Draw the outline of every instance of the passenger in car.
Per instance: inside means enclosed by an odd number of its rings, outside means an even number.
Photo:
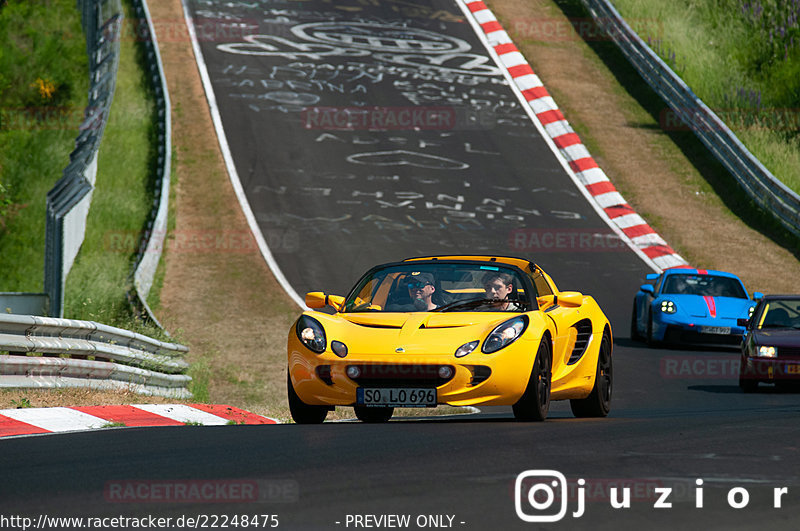
[[[517,296],[516,290],[514,284],[514,278],[511,274],[499,272],[490,272],[483,276],[482,283],[484,287],[486,298],[494,300],[489,307],[489,311],[522,311],[524,306],[516,300]]]

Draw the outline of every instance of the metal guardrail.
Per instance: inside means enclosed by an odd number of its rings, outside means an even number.
[[[123,18],[120,0],[78,0],[78,6],[81,11],[83,28],[86,36],[90,78],[89,99],[74,149],[70,155],[70,161],[61,178],[47,195],[47,212],[45,246],[45,291],[49,297],[49,313],[53,316],[63,316],[64,285],[67,275],[73,264],[85,236],[86,222],[97,173],[97,154],[107,120],[115,89],[120,45],[119,37],[121,23]]]
[[[166,79],[157,41],[156,33],[146,0],[133,0],[134,11],[137,19],[135,35],[143,42],[149,70],[149,76],[156,100],[158,120],[157,127],[158,144],[157,149],[158,156],[154,204],[145,234],[141,242],[133,274],[133,289],[128,298],[137,301],[152,322],[161,327],[147,303],[147,299],[153,283],[162,252],[167,230],[171,168],[171,107]]]
[[[793,234],[800,236],[800,196],[782,183],[758,161],[727,126],[686,84],[632,29],[608,0],[581,0],[596,22],[612,39],[652,89],[658,93],[667,104],[735,178],[748,195],[762,208],[771,213]]]
[[[127,388],[139,393],[188,399],[191,395],[186,388],[192,378],[184,374],[189,366],[181,356],[189,351],[186,346],[161,341],[144,335],[94,322],[24,315],[0,315],[0,350],[8,351],[9,355],[0,355],[0,387],[56,387]],[[29,356],[28,353],[39,353],[43,356]]]

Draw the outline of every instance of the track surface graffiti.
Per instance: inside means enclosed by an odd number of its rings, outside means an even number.
[[[445,251],[515,254],[510,231],[566,226],[571,229],[602,226],[562,171],[522,108],[504,76],[451,2],[411,3],[393,0],[225,2],[186,0],[198,25],[206,18],[227,21],[250,30],[231,42],[201,42],[239,176],[263,233],[279,244],[272,251],[291,284],[301,293],[314,289],[345,290],[358,274],[376,262]],[[335,270],[304,261],[297,249],[309,249],[339,264]],[[288,234],[298,237],[299,244],[286,244]]]

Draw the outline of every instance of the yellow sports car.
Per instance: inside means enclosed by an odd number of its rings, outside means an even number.
[[[538,265],[521,258],[482,256],[438,256],[413,258],[374,267],[361,278],[347,297],[311,292],[304,299],[310,310],[303,313],[291,328],[288,339],[288,399],[292,418],[298,423],[320,423],[335,406],[353,406],[358,419],[367,422],[386,422],[396,407],[511,405],[516,419],[542,421],[547,417],[550,401],[568,399],[576,417],[602,417],[608,415],[612,391],[612,334],[610,323],[593,298],[578,292],[559,292],[551,278]],[[335,314],[313,311],[331,305]]]

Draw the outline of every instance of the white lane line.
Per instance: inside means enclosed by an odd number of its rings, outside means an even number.
[[[546,101],[527,100],[515,82],[513,76],[505,69],[497,52],[489,42],[484,31],[477,22],[473,14],[468,7],[472,0],[457,0],[457,4],[472,28],[475,35],[483,45],[489,55],[501,69],[504,76],[542,138],[549,147],[564,170],[598,215],[628,246],[643,262],[656,272],[660,272],[667,263],[671,267],[686,263],[677,253],[671,255],[663,256],[658,260],[652,259],[639,248],[606,213],[604,209],[591,195],[570,166],[564,155],[554,143],[551,136],[536,115],[536,110],[552,104],[554,109],[558,108],[550,96],[539,99]],[[557,127],[561,133],[572,132],[571,129],[563,132]]]
[[[224,129],[216,98],[198,40],[195,28],[185,0],[182,0],[184,15],[190,36],[197,66],[201,77],[215,130],[231,183],[261,253],[279,283],[294,302],[303,309],[307,309],[304,301],[291,285],[283,273],[269,248],[246,196],[236,169]]]

